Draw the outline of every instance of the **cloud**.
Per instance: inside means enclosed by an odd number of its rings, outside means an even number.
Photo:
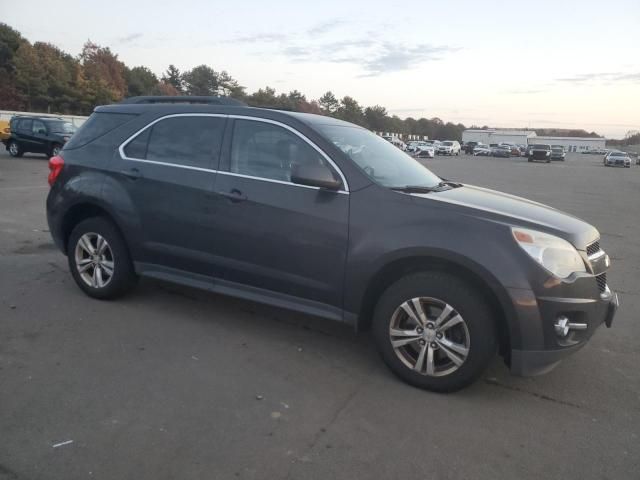
[[[345,20],[339,19],[332,19],[327,21],[322,22],[311,28],[306,32],[310,35],[323,35],[347,23]]]
[[[605,84],[629,82],[640,82],[640,72],[599,72],[595,73],[578,74],[570,77],[560,78],[556,79],[558,82],[579,85],[599,83]]]
[[[428,44],[406,45],[387,42],[379,42],[370,38],[362,38],[342,41],[325,42],[307,46],[293,45],[284,47],[280,53],[293,62],[324,62],[356,65],[362,69],[361,77],[371,77],[392,72],[409,70],[424,62],[439,60],[445,55],[458,51],[459,47],[441,46],[436,46]]]
[[[456,47],[444,46],[436,46],[429,44],[420,44],[413,46],[406,46],[389,43],[384,43],[380,47],[375,55],[371,58],[364,58],[359,62],[366,72],[363,76],[369,77],[376,76],[386,73],[409,70],[424,62],[439,60],[446,54],[452,53],[460,49]]]
[[[256,43],[260,42],[267,43],[272,43],[283,42],[287,40],[287,35],[279,33],[257,33],[255,34],[235,37],[221,42],[222,43],[239,44]]]
[[[505,93],[511,94],[522,95],[529,95],[542,93],[546,91],[545,89],[513,89],[515,90],[510,90]]]
[[[140,38],[144,35],[143,34],[138,32],[139,33],[133,33],[117,39],[117,43],[122,44],[126,44],[131,43]]]

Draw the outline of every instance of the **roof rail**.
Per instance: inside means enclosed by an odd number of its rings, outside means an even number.
[[[223,105],[228,106],[246,106],[246,104],[238,100],[229,97],[215,96],[134,96],[122,100],[119,104],[159,104],[166,103],[173,104],[177,103],[198,104]]]

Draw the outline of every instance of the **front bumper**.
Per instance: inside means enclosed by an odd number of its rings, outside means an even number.
[[[543,348],[537,349],[512,349],[510,360],[511,372],[517,375],[528,376],[542,374],[554,368],[562,359],[583,347],[595,332],[603,323],[610,328],[619,305],[618,293],[612,292],[606,291],[598,299],[584,298],[566,298],[544,297],[537,298],[537,308],[542,326]],[[585,330],[571,330],[566,337],[560,338],[556,335],[553,322],[561,316],[567,316],[571,322],[587,325]]]
[[[625,162],[611,161],[607,161],[606,164],[607,166],[620,167],[629,167],[631,164],[631,162]]]

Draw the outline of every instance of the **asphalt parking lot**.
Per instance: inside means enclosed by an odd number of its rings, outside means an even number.
[[[600,157],[569,154],[566,163],[532,164],[521,158],[440,157],[424,161],[438,174],[449,179],[495,188],[543,202],[581,217],[600,228],[603,248],[613,257],[609,284],[621,294],[621,307],[612,329],[601,328],[588,345],[544,377],[514,378],[498,358],[480,382],[456,395],[437,395],[411,388],[393,377],[378,358],[369,337],[322,320],[145,279],[134,294],[113,303],[88,299],[75,285],[67,271],[66,258],[54,248],[48,233],[44,210],[47,164],[42,155],[11,159],[3,150],[0,154],[0,479],[225,479],[498,478],[637,479],[640,471],[640,284],[640,169],[603,168]]]

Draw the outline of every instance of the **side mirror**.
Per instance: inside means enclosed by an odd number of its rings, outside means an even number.
[[[326,165],[304,165],[293,163],[291,167],[291,182],[302,185],[312,186],[335,191],[339,190],[341,186],[341,182],[335,179],[332,171]]]

